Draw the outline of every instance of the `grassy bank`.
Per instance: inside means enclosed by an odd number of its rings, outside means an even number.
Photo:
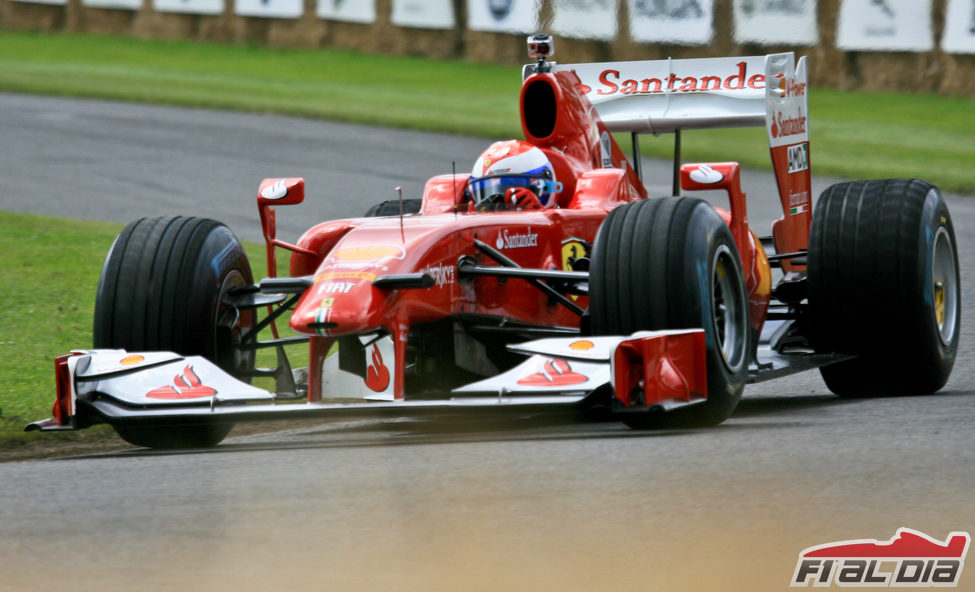
[[[91,97],[203,107],[280,113],[496,138],[521,136],[517,104],[519,73],[516,68],[464,62],[370,55],[328,50],[291,50],[167,41],[144,41],[117,37],[16,33],[0,32],[0,90]],[[846,178],[923,177],[950,191],[975,194],[975,179],[967,171],[975,157],[975,98],[909,94],[848,92],[816,88],[810,93],[813,172]],[[686,133],[684,143],[686,160],[739,160],[747,166],[768,168],[762,129]],[[669,157],[670,140],[644,141],[647,153]]]
[[[49,416],[54,393],[53,358],[72,349],[90,346],[95,287],[105,253],[121,227],[114,224],[61,220],[43,217],[0,212],[0,277],[4,278],[5,303],[0,309],[0,356],[5,370],[0,373],[0,458],[6,449],[31,439],[22,432],[26,423]]]

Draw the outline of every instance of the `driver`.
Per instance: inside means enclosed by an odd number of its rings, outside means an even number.
[[[553,168],[542,150],[525,141],[507,140],[494,143],[479,157],[474,166],[466,189],[476,211],[492,211],[538,209],[556,206],[555,194],[562,190],[562,184],[556,181]]]

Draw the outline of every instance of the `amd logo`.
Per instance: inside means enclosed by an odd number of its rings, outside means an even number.
[[[789,174],[803,171],[809,169],[808,147],[808,143],[803,143],[789,146],[787,150],[787,156],[788,170]]]

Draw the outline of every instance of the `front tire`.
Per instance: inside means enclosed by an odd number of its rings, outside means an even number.
[[[253,311],[240,311],[226,304],[227,297],[234,288],[252,285],[253,279],[247,256],[235,235],[224,224],[208,219],[185,217],[142,218],[128,225],[118,237],[107,255],[98,285],[94,318],[94,347],[125,349],[131,351],[171,351],[184,355],[202,355],[229,373],[240,377],[254,365],[254,354],[239,347],[242,335],[254,325]],[[135,445],[167,448],[213,446],[225,437],[231,426],[182,426],[178,428],[115,428],[122,438]]]
[[[717,425],[731,414],[741,397],[746,380],[749,354],[749,315],[739,255],[729,229],[714,209],[703,200],[688,198],[661,198],[626,204],[612,211],[602,225],[595,242],[590,282],[590,321],[593,335],[628,335],[641,330],[703,328],[706,336],[708,396],[704,403],[666,413],[623,413],[621,419],[632,427],[639,428]]]
[[[229,424],[206,426],[167,426],[163,427],[129,426],[113,426],[117,434],[125,441],[135,446],[164,450],[170,450],[200,448],[208,448],[218,445],[229,433],[233,426]]]
[[[924,181],[913,179],[847,182],[834,185],[822,193],[813,216],[808,261],[809,286],[810,338],[817,351],[856,354],[857,358],[821,368],[821,373],[830,391],[844,397],[863,397],[928,394],[944,386],[954,364],[960,331],[961,299],[955,236],[949,212],[939,189]]]

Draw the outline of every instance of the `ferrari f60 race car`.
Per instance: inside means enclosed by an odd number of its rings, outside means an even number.
[[[930,393],[944,386],[955,360],[961,315],[956,242],[949,212],[937,187],[920,180],[847,181],[828,188],[811,208],[807,66],[788,52],[768,56],[562,65],[549,61],[551,38],[533,36],[519,100],[524,141],[544,153],[557,180],[552,207],[509,210],[477,206],[468,174],[443,174],[428,180],[421,199],[383,202],[361,218],[328,221],[312,227],[294,244],[277,238],[274,208],[302,203],[306,191],[301,178],[264,179],[256,198],[266,244],[268,277],[255,284],[247,257],[234,234],[218,221],[185,217],[144,218],[127,225],[108,253],[98,285],[92,350],[77,351],[56,360],[57,393],[52,416],[26,429],[65,430],[106,422],[131,444],[156,448],[217,445],[236,422],[285,418],[602,409],[634,428],[716,425],[731,415],[746,384],[818,367],[830,390],[844,397]],[[682,130],[765,125],[783,214],[761,239],[747,225],[747,204],[737,162],[680,164],[679,139]],[[639,137],[645,134],[675,133],[674,195],[648,198],[640,172]],[[728,194],[727,208],[680,193],[718,189]],[[295,367],[286,351],[307,342],[307,366]],[[259,350],[277,352],[275,368],[255,367]],[[630,133],[634,157],[631,164],[613,134]],[[290,274],[279,276],[276,253],[290,250]],[[274,392],[250,385],[259,376],[274,378]],[[277,323],[287,319],[291,333],[278,332]]]

